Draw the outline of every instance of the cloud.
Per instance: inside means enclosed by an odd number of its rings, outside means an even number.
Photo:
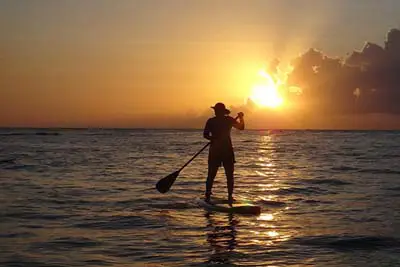
[[[302,97],[298,98],[310,105],[315,106],[321,112],[325,112],[328,114],[370,114],[374,113],[387,114],[400,114],[400,108],[399,102],[400,98],[400,30],[396,29],[391,29],[388,33],[383,47],[373,43],[367,42],[364,46],[361,51],[354,51],[346,58],[336,58],[330,57],[315,49],[310,49],[292,61],[293,66],[293,70],[289,75],[288,80],[289,84],[301,87],[303,91]]]

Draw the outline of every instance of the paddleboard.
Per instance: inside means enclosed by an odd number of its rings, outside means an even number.
[[[212,211],[228,213],[233,213],[249,215],[257,215],[261,213],[261,206],[242,204],[235,204],[231,207],[228,205],[219,204],[211,202],[206,202],[206,201],[202,199],[198,199],[198,204],[202,207],[208,211]]]

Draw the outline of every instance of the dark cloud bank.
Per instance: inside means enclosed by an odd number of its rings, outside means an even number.
[[[373,43],[367,42],[364,46],[361,51],[354,51],[345,58],[334,58],[326,56],[321,52],[314,49],[311,49],[294,60],[293,62],[294,70],[290,73],[288,81],[291,85],[300,86],[303,90],[303,94],[295,100],[307,102],[318,107],[319,112],[333,113],[338,114],[363,114],[376,113],[399,114],[400,110],[399,99],[400,101],[400,30],[396,29],[392,29],[388,33],[383,47]]]

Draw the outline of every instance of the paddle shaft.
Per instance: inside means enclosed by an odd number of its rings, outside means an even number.
[[[177,171],[180,172],[182,170],[191,162],[205,149],[210,145],[210,142],[208,143],[199,151],[187,162]]]

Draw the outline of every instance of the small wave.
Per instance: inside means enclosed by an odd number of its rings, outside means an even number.
[[[15,164],[16,158],[12,158],[8,159],[2,159],[0,160],[0,164]]]
[[[400,154],[385,154],[381,156],[381,157],[385,159],[400,158]]]
[[[294,201],[300,201],[304,203],[311,204],[332,204],[335,202],[331,201],[326,201],[311,199],[305,199],[307,200],[301,199],[297,199]]]
[[[298,194],[303,195],[318,195],[327,193],[329,191],[320,188],[318,187],[289,187],[287,188],[280,188],[277,190],[272,190],[268,192],[270,192],[277,195],[294,195]],[[267,192],[269,191],[261,190],[263,192]]]
[[[400,170],[386,169],[361,169],[357,171],[360,173],[377,174],[400,174]]]
[[[400,247],[400,242],[398,239],[390,237],[368,236],[340,236],[324,235],[322,236],[316,236],[296,238],[293,241],[298,244],[312,246],[317,246],[324,247],[341,250],[375,250],[389,248]]]
[[[25,211],[25,212],[13,212],[2,214],[2,218],[10,218],[14,219],[16,218],[32,220],[38,219],[39,220],[47,220],[52,221],[66,219],[72,217],[72,215],[49,214],[38,213]]]
[[[149,204],[148,207],[152,208],[163,209],[167,209],[182,210],[189,209],[197,207],[195,204],[187,202],[176,202],[172,203],[157,203]]]
[[[113,265],[113,263],[105,260],[95,259],[86,259],[88,260],[84,260],[84,266],[109,266]]]
[[[335,155],[342,156],[348,156],[355,157],[359,157],[365,154],[358,152],[349,152],[347,153],[338,153]]]
[[[338,186],[343,185],[347,185],[352,184],[352,183],[344,181],[337,179],[312,179],[314,180],[309,180],[309,183],[313,184],[317,184],[319,185],[324,184]]]
[[[111,136],[114,134],[110,132],[104,133],[93,133],[87,132],[89,133],[85,133],[82,135],[89,136]]]
[[[57,136],[62,135],[61,133],[57,132],[33,132],[29,133],[25,132],[15,132],[11,133],[0,133],[0,136]]]
[[[161,196],[153,196],[155,197],[147,198],[141,198],[127,199],[115,201],[114,204],[117,206],[124,206],[131,207],[136,206],[141,204],[145,204],[147,205],[150,203],[158,202],[159,201],[163,201],[165,198]],[[151,191],[154,191],[154,188],[151,188]]]
[[[13,254],[10,258],[4,261],[0,261],[1,265],[1,266],[16,267],[24,266],[35,267],[60,267],[64,265],[57,264],[47,263],[43,261],[39,261],[36,259],[25,256],[22,257],[18,255]]]
[[[24,164],[12,163],[8,166],[5,164],[3,164],[7,166],[2,166],[2,169],[11,170],[21,170],[32,171],[39,166],[31,164]]]
[[[71,207],[87,206],[96,207],[106,207],[111,205],[113,203],[106,201],[82,199],[76,199],[70,198],[64,199],[62,198],[66,195],[57,192],[57,191],[53,192],[48,192],[47,197],[41,200],[43,203],[47,203],[54,204]]]
[[[385,189],[385,190],[394,191],[400,191],[400,186],[396,186],[398,187],[386,188]]]
[[[287,205],[285,202],[279,201],[275,201],[262,199],[260,200],[259,200],[255,203],[267,206],[276,207],[283,207]]]
[[[139,216],[113,216],[111,217],[99,217],[90,219],[86,222],[78,223],[74,224],[73,227],[80,228],[98,229],[105,230],[110,230],[131,229],[143,227],[147,227],[151,226],[153,228],[163,227],[163,225],[159,225],[159,222],[154,220],[150,220],[146,218]]]
[[[48,136],[46,135],[53,136],[58,136],[62,134],[57,132],[52,133],[54,132],[37,132],[33,135]]]
[[[30,232],[20,232],[18,233],[8,233],[0,234],[0,238],[26,238],[35,236],[36,235]]]
[[[93,240],[88,238],[78,237],[63,237],[55,239],[54,239],[48,242],[37,242],[32,244],[32,247],[47,250],[69,250],[75,248],[80,248],[93,247],[101,245],[101,242]]]
[[[28,223],[24,223],[20,225],[24,227],[24,228],[33,229],[39,229],[46,228],[46,226],[44,226],[40,221],[37,223],[32,222]]]
[[[179,183],[179,186],[195,186],[199,184],[199,181],[193,180],[184,180],[186,181],[181,181],[177,182]]]
[[[400,197],[400,186],[396,186],[398,187],[386,188],[383,189],[390,192],[385,192],[384,194],[389,197],[393,198],[397,198]]]
[[[339,172],[346,171],[354,171],[359,170],[359,168],[348,166],[339,166],[337,167],[332,167],[331,170],[336,171],[341,171]]]
[[[379,218],[373,217],[364,217],[366,216],[358,217],[352,217],[348,216],[344,218],[346,219],[345,220],[358,223],[375,222],[379,222],[380,220]],[[351,209],[350,211],[362,212],[365,210],[361,209]]]

